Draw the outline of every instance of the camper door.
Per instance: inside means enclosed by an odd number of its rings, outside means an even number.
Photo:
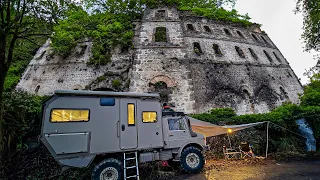
[[[136,121],[137,115],[136,110],[137,112],[137,104],[135,99],[121,99],[120,102],[120,119],[118,129],[119,127],[120,137],[120,148],[124,150],[129,149],[133,149],[137,148],[138,141],[137,130],[137,125]]]

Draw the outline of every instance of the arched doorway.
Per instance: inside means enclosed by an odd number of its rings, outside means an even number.
[[[172,89],[175,85],[175,84],[171,78],[161,75],[163,76],[157,76],[152,79],[149,84],[149,87],[151,92],[155,92],[160,94],[161,100],[162,103],[166,103],[170,102],[171,98],[170,96],[172,93]]]

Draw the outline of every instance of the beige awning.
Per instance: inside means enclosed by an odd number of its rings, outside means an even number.
[[[202,121],[189,117],[188,118],[190,119],[190,123],[193,131],[201,134],[205,136],[206,137],[219,136],[217,135],[227,134],[229,130],[230,131],[233,132],[233,131],[237,131],[260,125],[266,122],[262,122],[247,124],[238,125],[222,126],[215,125],[207,122]]]

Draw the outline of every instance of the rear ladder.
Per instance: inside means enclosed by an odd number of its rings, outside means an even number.
[[[135,152],[125,152],[123,153],[124,165],[124,180],[130,179],[133,178],[137,178],[135,179],[140,180],[139,176],[138,159],[138,155],[137,151]],[[135,172],[136,174],[129,176],[127,176],[127,170],[129,169],[133,169],[137,170]],[[127,161],[130,165],[131,164],[128,168],[127,166]],[[134,154],[134,157],[130,156],[130,155]],[[134,161],[136,162],[133,162]],[[135,165],[132,165],[133,164]]]

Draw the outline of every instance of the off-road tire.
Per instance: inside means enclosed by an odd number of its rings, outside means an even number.
[[[203,169],[205,162],[204,157],[202,153],[198,148],[194,147],[188,147],[182,151],[180,158],[180,163],[184,171],[186,171],[188,173],[199,173]],[[187,163],[187,161],[188,155],[192,155],[197,157],[198,163],[196,163],[194,164],[197,166],[193,167],[189,165],[191,163]]]
[[[95,167],[92,174],[92,180],[100,180],[100,176],[102,172],[106,169],[111,167],[112,168],[116,170],[117,170],[117,175],[118,173],[117,180],[122,180],[122,168],[121,161],[120,161],[117,159],[112,158],[108,158],[101,162],[97,165]]]

